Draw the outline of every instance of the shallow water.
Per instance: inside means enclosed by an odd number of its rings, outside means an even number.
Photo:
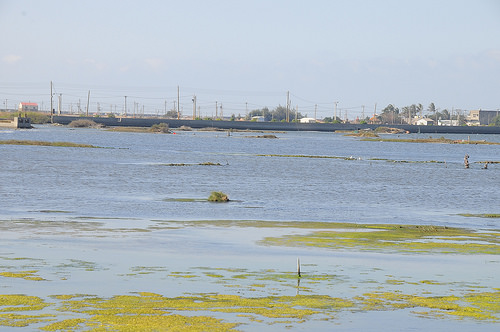
[[[334,133],[295,132],[275,133],[278,139],[253,138],[261,133],[179,132],[173,135],[111,132],[104,130],[41,126],[33,130],[0,130],[0,139],[64,141],[97,145],[106,149],[0,145],[0,265],[3,271],[34,270],[46,280],[39,282],[3,277],[0,294],[44,295],[86,293],[107,296],[147,290],[172,297],[188,293],[237,293],[250,296],[293,295],[300,291],[342,297],[351,297],[379,289],[409,293],[462,294],[471,289],[492,289],[499,286],[500,260],[496,255],[407,255],[334,251],[318,248],[288,248],[259,246],[256,242],[264,237],[309,232],[303,229],[293,229],[184,225],[183,222],[202,220],[248,220],[418,224],[499,230],[499,219],[464,217],[458,214],[500,213],[500,164],[492,164],[484,171],[479,161],[500,161],[500,146],[368,142]],[[493,329],[493,324],[451,320],[429,320],[416,317],[405,311],[392,312],[341,313],[334,326],[341,330],[367,330],[390,320],[396,330],[414,330],[415,324],[446,330]],[[251,287],[265,271],[294,272],[297,257],[301,257],[304,273],[328,275],[327,281],[315,283],[304,280],[299,288],[293,283],[272,283],[256,290]],[[211,191],[224,191],[232,202],[222,204],[205,202]],[[330,329],[332,325],[316,320],[293,326],[298,329]],[[228,269],[240,269],[251,276],[246,280],[235,281]],[[228,281],[214,280],[203,274],[221,269]],[[500,142],[499,135],[474,136],[469,139]],[[463,169],[464,154],[470,154],[471,169]],[[245,330],[262,330],[263,326],[250,324],[239,328]],[[414,284],[423,280],[435,280],[442,285]],[[192,274],[193,278],[176,277],[174,272]],[[447,135],[455,139],[468,139],[465,135]],[[309,158],[304,156],[350,157],[345,158]],[[403,137],[428,137],[421,133]],[[199,165],[208,162],[221,165]]]
[[[475,227],[497,227],[488,220],[459,217],[457,213],[495,213],[494,208],[500,205],[498,182],[500,178],[500,166],[492,164],[487,171],[474,161],[500,160],[500,145],[468,145],[362,142],[356,138],[330,133],[277,133],[278,139],[257,139],[253,133],[234,133],[229,137],[223,132],[179,132],[175,135],[160,135],[110,132],[90,129],[73,130],[64,128],[42,126],[32,131],[0,132],[0,139],[26,139],[85,143],[113,149],[93,149],[26,146],[0,146],[2,171],[0,175],[2,207],[0,216],[4,218],[26,217],[59,219],[62,214],[39,211],[65,211],[64,217],[99,217],[182,220],[201,219],[232,219],[334,221],[373,223],[433,224]],[[234,202],[216,206],[202,202],[181,202],[178,198],[206,199],[213,190],[226,192]],[[356,160],[257,156],[263,154],[352,157]],[[405,161],[438,161],[447,163],[395,163],[371,158]],[[463,169],[463,156],[470,154],[471,169]],[[500,141],[500,137],[494,135],[484,137],[491,141]],[[201,166],[205,162],[219,163],[224,166]],[[165,166],[171,163],[193,164],[189,166]]]

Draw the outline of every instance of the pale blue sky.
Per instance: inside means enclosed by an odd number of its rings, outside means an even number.
[[[180,85],[182,106],[185,114],[192,114],[191,95],[196,94],[202,114],[210,115],[217,101],[224,104],[224,114],[244,114],[247,102],[249,110],[266,106],[272,108],[286,103],[286,92],[290,91],[292,104],[303,114],[314,115],[314,105],[318,104],[318,118],[332,115],[334,102],[351,118],[361,115],[361,105],[366,105],[366,114],[373,112],[375,102],[379,110],[392,102],[397,108],[419,102],[426,107],[433,101],[440,109],[500,109],[500,0],[447,1],[333,0],[283,1],[264,0],[244,1],[233,0],[133,1],[129,0],[99,1],[50,1],[0,0],[0,106],[4,108],[6,99],[10,108],[17,102],[26,100],[47,104],[50,100],[50,81],[54,82],[55,92],[63,94],[63,108],[85,101],[91,89],[91,107],[96,108],[98,102],[106,113],[115,105],[119,111],[124,105],[123,95],[129,96],[129,109],[135,101],[149,110],[163,109],[165,99],[170,110]]]

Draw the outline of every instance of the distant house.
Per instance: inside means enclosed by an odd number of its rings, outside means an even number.
[[[472,110],[468,112],[470,113],[469,114],[466,118],[467,125],[471,126],[478,125],[480,124],[479,117],[480,110]]]
[[[20,112],[37,111],[38,111],[38,104],[36,103],[25,102],[21,102],[18,107],[18,111]]]
[[[458,120],[438,120],[438,125],[441,126],[458,126],[460,125],[460,121]]]
[[[413,123],[416,125],[433,125],[435,121],[429,118],[419,118]]]
[[[263,116],[253,116],[251,119],[251,121],[259,122],[263,122],[265,121],[265,117]]]
[[[298,121],[300,121],[300,123],[316,123],[316,119],[312,118],[302,118]]]

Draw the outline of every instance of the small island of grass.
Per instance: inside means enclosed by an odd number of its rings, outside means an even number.
[[[430,143],[453,144],[477,144],[496,145],[500,145],[500,143],[496,142],[490,142],[483,140],[476,141],[472,140],[462,140],[448,139],[443,137],[437,138],[431,138],[433,137],[425,138],[378,138],[365,138],[360,139],[363,141],[389,142],[417,143]]]
[[[0,144],[9,145],[23,145],[42,146],[65,147],[71,147],[92,148],[100,148],[100,147],[92,145],[69,142],[50,142],[46,141],[24,140],[17,140],[11,139],[13,140],[0,140]]]
[[[208,199],[208,201],[213,202],[228,202],[229,200],[228,195],[222,192],[215,192],[215,191],[211,193]]]

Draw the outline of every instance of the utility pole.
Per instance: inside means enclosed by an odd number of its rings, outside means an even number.
[[[90,93],[90,89],[88,92],[87,106],[86,109],[86,115],[88,118],[89,114],[89,109]]]
[[[124,114],[126,118],[127,116],[127,96],[124,96],[125,101],[124,108]]]
[[[366,119],[365,118],[365,105],[362,105],[362,120]]]
[[[334,117],[333,121],[336,121],[337,117],[337,109],[338,101],[335,101],[334,104]]]
[[[53,123],[53,84],[51,80],[50,85],[50,113],[51,123]]]
[[[167,100],[165,100],[164,107],[164,115],[168,114],[167,113]]]
[[[222,102],[220,105],[220,118],[223,119],[223,111]]]
[[[249,117],[248,116],[248,102],[244,103],[246,104],[246,111],[245,118]]]
[[[58,115],[61,115],[62,101],[62,94],[59,94],[58,103]]]
[[[287,92],[286,109],[286,122],[289,122],[290,103],[290,95],[288,90]]]
[[[215,109],[216,111],[215,115],[215,119],[219,118],[218,117],[218,102],[216,101]]]
[[[177,88],[177,118],[180,119],[180,89],[178,85]]]
[[[192,100],[193,102],[193,120],[197,119],[196,118],[196,95],[194,95]]]

